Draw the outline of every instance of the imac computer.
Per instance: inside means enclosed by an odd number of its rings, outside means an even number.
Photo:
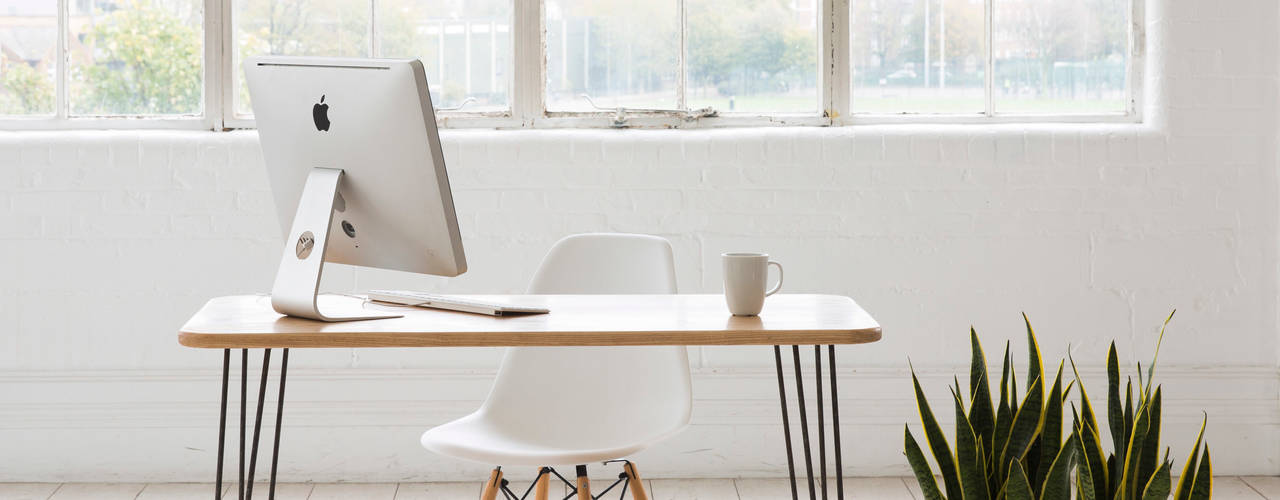
[[[363,300],[341,296],[317,297],[324,264],[330,262],[450,277],[465,273],[467,266],[423,65],[418,60],[313,58],[277,56],[248,57],[244,65],[261,146],[282,229],[287,237],[271,295],[273,309],[286,315],[325,321],[341,321],[397,317],[390,309],[367,308]]]

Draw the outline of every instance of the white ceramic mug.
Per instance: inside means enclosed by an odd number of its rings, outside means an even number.
[[[722,257],[725,300],[731,313],[736,316],[754,316],[759,314],[762,309],[765,298],[777,292],[782,287],[783,271],[781,264],[769,260],[769,255],[762,253],[723,253]],[[778,283],[766,291],[768,267],[772,265],[778,268]]]

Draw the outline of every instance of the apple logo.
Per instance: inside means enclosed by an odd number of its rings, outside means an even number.
[[[313,120],[318,131],[329,131],[330,125],[330,121],[328,117],[329,104],[324,104],[325,97],[323,94],[320,103],[313,105]]]

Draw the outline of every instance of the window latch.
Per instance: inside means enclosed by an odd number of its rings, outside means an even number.
[[[462,102],[455,106],[451,107],[436,107],[435,110],[438,111],[456,111],[460,110],[467,105],[476,101],[475,97],[466,97]]]
[[[676,115],[685,121],[690,121],[705,117],[713,117],[719,115],[714,108],[708,107],[692,110],[649,108],[607,107],[598,105],[587,93],[579,95],[589,103],[593,109],[601,111],[612,111],[614,114],[610,125],[614,128],[627,128],[628,113],[647,113]]]

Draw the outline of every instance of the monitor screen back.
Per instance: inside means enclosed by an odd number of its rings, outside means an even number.
[[[307,175],[316,166],[344,171],[332,222],[324,261],[444,276],[457,276],[467,267],[423,66],[416,60],[346,59],[262,56],[248,58],[244,65],[260,141],[281,225],[287,239]]]

